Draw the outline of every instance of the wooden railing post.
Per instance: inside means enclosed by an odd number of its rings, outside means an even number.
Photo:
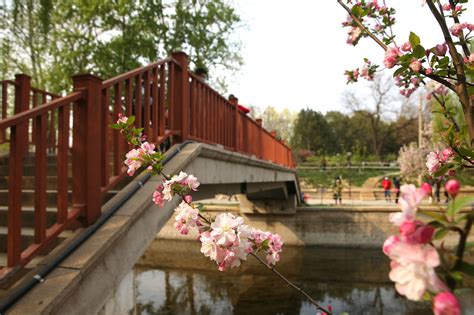
[[[23,167],[25,154],[27,153],[29,141],[28,140],[28,120],[11,128],[10,143],[10,152],[8,168],[8,212],[7,219],[8,223],[7,254],[7,267],[13,267],[20,262],[22,249],[21,238],[21,230],[22,224],[21,219],[22,215],[21,208]],[[31,84],[31,78],[23,74],[17,74],[15,78],[16,83],[15,90],[15,99],[14,110],[15,114],[28,110]]]
[[[229,101],[234,107],[234,114],[235,118],[234,119],[234,123],[235,125],[233,129],[234,135],[234,150],[237,151],[238,151],[238,141],[240,133],[239,126],[239,116],[238,99],[232,95],[229,97]]]
[[[73,195],[73,206],[79,208],[83,208],[83,217],[87,225],[94,223],[101,213],[101,168],[109,166],[107,165],[101,165],[101,134],[102,130],[101,121],[101,102],[102,80],[94,75],[85,74],[73,76],[73,81],[74,91],[83,91],[84,97],[78,101],[73,111],[73,136],[72,159]]]
[[[27,75],[23,74],[15,74],[15,83],[16,81],[15,90],[14,114],[17,114],[28,110],[29,108],[30,101],[31,81],[31,77]],[[28,127],[28,122],[25,127],[18,130],[21,134],[20,136],[27,140],[22,143],[22,147],[25,153],[29,152],[28,151],[29,140]]]
[[[258,118],[260,119],[256,119],[256,122],[259,127],[258,132],[258,137],[257,141],[258,141],[259,154],[258,158],[262,159],[263,157],[263,144],[262,142],[263,134],[262,119]]]
[[[173,114],[173,129],[177,130],[181,133],[178,138],[178,142],[182,142],[186,140],[189,134],[190,116],[189,118],[190,106],[190,89],[188,67],[188,56],[183,52],[176,52],[171,55],[178,63],[181,67],[176,67],[174,78],[174,104],[170,105],[174,107]],[[200,122],[203,123],[210,123],[208,122]]]

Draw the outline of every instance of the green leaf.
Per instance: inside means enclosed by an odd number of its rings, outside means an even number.
[[[457,213],[463,208],[468,206],[474,203],[474,196],[468,196],[466,197],[459,197],[454,199],[451,203],[448,209],[447,214],[451,216],[455,215]]]
[[[115,129],[121,129],[121,128],[118,124],[114,123],[113,124],[109,124],[109,127]]]
[[[439,168],[438,170],[434,172],[433,177],[437,177],[445,175],[453,166],[453,164],[452,163],[448,163]]]
[[[425,50],[423,46],[419,45],[418,45],[414,48],[413,53],[414,57],[419,59],[420,58],[424,57],[425,55]]]
[[[411,45],[411,47],[415,47],[419,45],[420,43],[420,39],[415,33],[411,32],[410,31],[409,40],[409,41]]]
[[[399,75],[405,71],[408,68],[403,66],[401,67],[400,67],[394,72],[393,77],[397,77],[395,76]]]
[[[131,115],[133,116],[128,117],[127,122],[128,125],[130,125],[134,123],[135,121],[135,116]]]
[[[468,262],[463,262],[461,266],[460,271],[465,274],[470,276],[474,276],[474,265],[472,264],[466,263]]]
[[[457,271],[452,271],[450,272],[449,273],[449,274],[453,279],[457,281],[457,282],[462,281],[462,273]]]
[[[443,215],[439,212],[423,210],[419,210],[418,213],[428,216],[431,218],[432,218],[439,222],[446,222],[446,221]]]
[[[472,158],[473,156],[474,158],[474,150],[469,149],[465,147],[458,147],[457,149],[459,150],[462,155],[467,156]]]
[[[449,231],[449,230],[442,228],[444,229],[441,229],[437,230],[433,238],[434,240],[438,240],[444,238]]]
[[[427,224],[437,229],[437,228],[441,228],[446,226],[444,224],[439,221],[441,220],[434,220],[436,221],[431,221]]]

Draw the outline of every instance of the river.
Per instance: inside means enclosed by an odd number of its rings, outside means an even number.
[[[241,268],[222,272],[217,271],[216,265],[200,254],[198,242],[157,239],[134,268],[135,275],[136,313],[141,314],[268,314],[316,314],[316,310],[299,293],[288,287],[277,277],[251,257]],[[410,302],[395,292],[393,283],[388,279],[389,261],[379,250],[314,247],[286,247],[277,266],[281,272],[304,289],[322,305],[332,305],[335,315],[344,312],[355,314],[431,314],[430,304]]]

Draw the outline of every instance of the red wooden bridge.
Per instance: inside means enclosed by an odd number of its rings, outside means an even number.
[[[0,260],[0,279],[30,262],[35,256],[44,252],[57,242],[60,234],[72,226],[93,224],[101,215],[101,206],[119,186],[126,176],[126,168],[123,163],[123,158],[129,147],[117,131],[109,129],[108,125],[117,120],[120,113],[136,116],[135,124],[142,127],[150,142],[163,147],[167,144],[192,140],[209,144],[218,144],[227,149],[292,168],[294,164],[290,148],[262,127],[261,120],[254,120],[238,109],[237,100],[229,101],[188,70],[188,59],[185,53],[179,52],[168,58],[104,81],[94,75],[77,75],[73,77],[73,92],[65,96],[61,96],[31,87],[31,78],[22,74],[16,76],[15,81],[2,81],[2,101],[0,127],[0,143],[5,148],[0,171],[4,171],[0,177],[0,243],[0,251],[6,251],[6,259]]]

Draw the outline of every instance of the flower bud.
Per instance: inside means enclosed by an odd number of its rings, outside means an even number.
[[[455,180],[456,179],[451,179],[446,182],[445,187],[446,190],[450,196],[454,197],[458,194],[460,189],[460,185],[459,181]]]
[[[187,203],[191,203],[192,201],[192,196],[190,195],[185,195],[184,197],[184,201]]]
[[[420,188],[429,196],[432,195],[432,187],[428,182],[427,184],[426,182],[422,184]]]
[[[461,311],[459,303],[454,295],[450,292],[442,292],[437,294],[433,300],[433,310],[435,315],[460,315]]]
[[[420,226],[419,226],[414,234],[414,240],[418,243],[426,244],[427,243],[431,241],[435,231],[434,227],[430,225],[422,225]]]
[[[439,56],[444,56],[446,54],[447,50],[447,46],[445,43],[443,44],[436,45],[435,50],[435,54]]]

